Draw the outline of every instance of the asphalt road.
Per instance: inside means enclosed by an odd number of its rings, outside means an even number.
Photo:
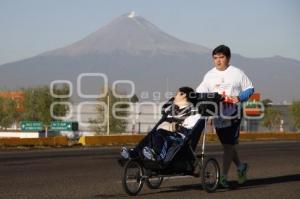
[[[24,151],[0,151],[0,199],[15,199],[26,198],[30,199],[61,198],[80,198],[84,199],[89,198],[129,198],[122,189],[121,182],[121,174],[122,170],[119,166],[116,161],[119,151],[119,147],[108,147],[104,148],[82,148],[60,149],[52,149]],[[292,199],[300,199],[300,141],[280,142],[241,143],[239,147],[241,158],[249,163],[250,167],[248,178],[248,182],[242,186],[238,186],[236,182],[236,172],[233,164],[229,176],[232,189],[219,189],[214,193],[207,193],[201,188],[200,179],[191,177],[166,179],[159,190],[151,190],[145,186],[136,198],[161,198],[165,199],[172,198],[186,198],[190,199],[197,198],[220,198],[224,199],[229,198],[238,198],[247,199],[262,198],[281,199],[285,198]],[[222,150],[219,144],[209,144],[207,150],[211,155],[215,157],[220,161]]]

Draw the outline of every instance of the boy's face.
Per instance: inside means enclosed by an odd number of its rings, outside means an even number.
[[[214,55],[213,56],[213,62],[215,66],[217,69],[222,71],[226,69],[229,65],[229,59],[222,53],[218,53]]]
[[[177,91],[176,96],[175,94],[175,99],[174,100],[175,104],[178,103],[186,102],[187,101],[187,97],[185,93],[183,92]]]

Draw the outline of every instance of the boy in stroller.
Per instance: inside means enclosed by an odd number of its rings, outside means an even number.
[[[219,103],[225,98],[217,93],[194,93],[193,89],[186,87],[182,87],[178,91],[175,97],[169,100],[162,108],[163,117],[149,133],[132,149],[122,148],[121,153],[122,158],[117,161],[124,169],[122,177],[122,184],[125,191],[130,195],[137,195],[143,187],[144,181],[150,189],[159,188],[162,182],[164,177],[173,176],[187,176],[201,177],[202,186],[206,191],[211,192],[215,191],[219,182],[219,165],[216,159],[208,156],[204,153],[205,149],[205,134],[203,133],[205,128],[206,116],[217,116],[219,108]],[[201,155],[196,153],[196,148],[201,136],[203,135]]]

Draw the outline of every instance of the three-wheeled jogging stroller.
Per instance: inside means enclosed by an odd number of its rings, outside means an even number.
[[[137,195],[141,190],[145,182],[150,189],[158,189],[163,181],[164,177],[179,176],[192,176],[201,178],[202,187],[208,192],[214,192],[217,188],[219,181],[220,170],[219,165],[216,159],[205,155],[205,124],[206,120],[204,116],[208,116],[208,113],[215,112],[216,106],[222,99],[222,96],[216,93],[203,93],[199,94],[197,93],[195,97],[195,104],[201,115],[201,117],[191,131],[180,148],[176,153],[172,159],[167,165],[163,165],[159,162],[146,159],[140,156],[133,159],[127,159],[121,164],[124,168],[122,176],[122,185],[127,194],[132,195]],[[202,134],[202,149],[201,154],[196,154],[195,150],[200,139]],[[194,175],[195,167],[199,167],[198,169],[200,175]],[[155,130],[156,128],[163,120],[163,117],[153,129]]]

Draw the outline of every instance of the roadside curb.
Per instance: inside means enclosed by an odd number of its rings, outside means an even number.
[[[65,147],[72,146],[112,146],[117,145],[115,146],[126,145],[134,145],[144,138],[145,134],[131,135],[127,135],[118,134],[114,135],[110,135],[88,136],[81,136],[78,142],[70,143],[67,137],[61,136],[52,137],[44,138],[0,138],[0,146],[6,147],[29,146],[29,147],[36,146],[47,146],[54,147],[67,146]],[[240,135],[240,142],[247,141],[263,141],[286,140],[300,140],[300,133],[243,133],[243,131]],[[218,141],[217,134],[207,133],[206,136],[206,140],[210,142]]]
[[[84,136],[80,137],[78,144],[82,145],[83,146],[91,146],[112,145],[137,144],[145,135],[108,135],[102,136]],[[240,136],[240,141],[250,141],[248,140],[255,141],[282,140],[300,140],[300,133],[241,133]],[[206,136],[207,141],[217,141],[218,139],[216,134],[208,133]]]
[[[83,146],[88,146],[107,145],[111,145],[130,144],[135,144],[137,143],[144,138],[145,135],[110,135],[106,136],[84,136],[80,137],[79,142],[77,142]]]
[[[68,146],[68,141],[67,137],[61,136],[54,136],[56,137],[40,138],[1,138],[0,141],[0,145],[5,146],[11,147],[18,146]]]

